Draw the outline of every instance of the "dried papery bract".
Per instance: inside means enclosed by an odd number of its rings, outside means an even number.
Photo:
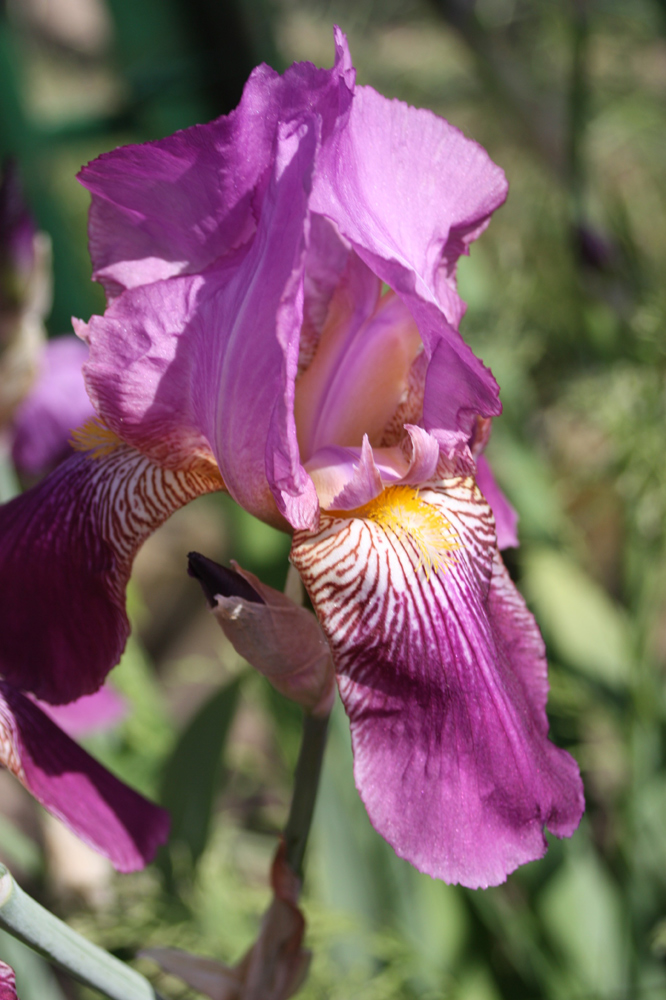
[[[335,676],[330,650],[315,616],[280,592],[264,584],[255,576],[234,563],[231,572],[196,553],[189,555],[190,573],[200,581],[209,599],[212,613],[236,650],[282,694],[316,716],[328,716],[332,707],[335,691]],[[223,579],[219,572],[227,574]]]

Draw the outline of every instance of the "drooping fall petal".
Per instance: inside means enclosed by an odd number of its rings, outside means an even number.
[[[84,696],[74,701],[60,705],[54,705],[34,699],[42,710],[66,733],[75,739],[96,732],[111,728],[119,723],[126,714],[128,707],[124,699],[107,683],[93,694]]]
[[[471,479],[461,478],[415,490],[405,486],[390,487],[373,502],[345,517],[323,513],[317,534],[295,533],[292,553],[333,652],[342,698],[350,718],[357,786],[373,824],[401,856],[432,876],[474,887],[498,884],[521,863],[543,856],[546,848],[543,826],[560,836],[572,834],[584,808],[581,785],[575,761],[547,740],[545,661],[539,632],[507,575],[495,567],[495,533],[489,508]]]
[[[0,660],[3,676],[14,685],[54,704],[68,702],[97,690],[122,653],[130,628],[125,609],[125,590],[135,552],[147,536],[174,511],[198,495],[223,487],[215,468],[204,464],[189,470],[163,469],[97,426],[79,440],[79,446],[89,448],[66,461],[36,487],[0,507],[0,570],[3,581],[3,626],[0,632]]]
[[[117,779],[74,742],[30,700],[7,683],[0,682],[0,761],[48,811],[60,819],[85,842],[109,859],[120,872],[132,871],[141,868],[152,859],[158,847],[166,840],[169,824],[168,815]]]

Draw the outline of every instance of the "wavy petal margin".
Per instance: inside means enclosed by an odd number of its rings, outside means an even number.
[[[0,508],[0,574],[3,581],[3,626],[0,632],[0,660],[3,676],[13,685],[53,704],[69,702],[97,690],[122,653],[130,629],[125,607],[125,590],[135,553],[143,541],[178,508],[201,494],[224,488],[216,467],[204,465],[190,470],[163,469],[95,424],[78,442],[91,450],[75,454],[38,485]]]
[[[64,822],[71,830],[94,849],[108,858],[120,872],[139,870],[153,858],[158,847],[167,840],[169,825],[168,814],[122,783],[65,734],[29,699],[8,684],[0,682],[0,761],[48,811]]]
[[[341,695],[350,719],[357,786],[373,824],[400,856],[434,877],[473,888],[499,884],[519,865],[542,856],[546,851],[545,825],[558,837],[572,834],[584,809],[581,781],[574,760],[547,740],[545,660],[538,630],[507,575],[498,569],[494,524],[489,507],[471,478],[459,478],[415,490],[405,486],[389,487],[381,497],[347,517],[322,514],[320,530],[315,534],[295,533],[292,554],[333,651]]]
[[[486,227],[491,215],[506,199],[507,183],[503,171],[492,162],[485,150],[437,115],[382,96],[369,87],[356,87],[348,121],[321,150],[315,174],[311,209],[333,221],[367,266],[400,295],[415,319],[429,357],[434,355],[439,343],[445,340],[485,403],[478,411],[487,417],[499,412],[497,384],[491,374],[461,339],[457,329],[465,307],[457,292],[455,276],[457,260]],[[436,418],[432,426],[458,429]],[[425,402],[435,417],[436,398]]]
[[[329,133],[346,114],[353,92],[355,75],[344,34],[335,29],[336,59],[331,70],[318,69],[309,63],[295,63],[282,76],[266,65],[257,66],[246,83],[239,106],[230,114],[205,125],[197,125],[158,141],[123,147],[102,155],[82,169],[78,179],[92,194],[89,227],[90,247],[95,279],[102,282],[110,298],[129,288],[204,269],[253,237],[261,201],[263,177],[272,163],[278,123],[291,121],[306,109],[321,120],[323,133]]]

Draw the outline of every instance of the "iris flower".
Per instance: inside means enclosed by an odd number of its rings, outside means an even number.
[[[337,28],[335,65],[328,71],[296,63],[281,76],[265,65],[252,72],[235,112],[156,142],[116,149],[85,166],[79,178],[92,195],[89,232],[95,277],[107,290],[107,312],[75,327],[91,349],[84,376],[98,418],[77,433],[78,453],[42,483],[0,511],[0,558],[10,587],[0,645],[5,674],[47,701],[67,700],[95,690],[120,656],[128,634],[124,592],[136,548],[173,510],[202,493],[223,489],[254,516],[293,534],[291,559],[300,572],[332,651],[342,699],[350,719],[356,783],[373,824],[401,856],[432,876],[474,887],[499,883],[516,867],[545,853],[544,826],[559,837],[573,833],[584,807],[579,773],[571,757],[548,741],[546,660],[538,628],[503,566],[497,541],[512,541],[511,515],[480,455],[500,405],[497,383],[457,332],[464,306],[456,291],[456,263],[506,197],[506,178],[481,147],[436,116],[357,85],[345,39]]]

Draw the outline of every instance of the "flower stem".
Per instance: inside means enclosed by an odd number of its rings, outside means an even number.
[[[294,788],[290,811],[284,832],[286,851],[286,862],[295,874],[302,878],[303,861],[313,815],[326,741],[329,717],[318,717],[304,714],[302,740],[295,772]]]
[[[99,947],[88,941],[44,908],[20,888],[4,865],[0,865],[0,926],[17,938],[65,970],[82,983],[99,991],[112,1000],[159,1000],[159,996],[148,981],[140,974]]]

